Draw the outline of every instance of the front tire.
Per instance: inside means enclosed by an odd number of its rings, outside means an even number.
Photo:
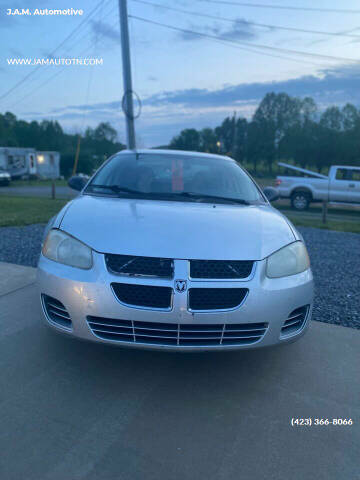
[[[291,204],[292,208],[299,211],[303,211],[308,209],[310,204],[311,198],[309,194],[309,193],[302,191],[297,191],[291,194]]]

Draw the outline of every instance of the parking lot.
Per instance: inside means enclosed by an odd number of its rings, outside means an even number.
[[[227,353],[175,354],[129,350],[76,341],[54,334],[42,323],[35,282],[35,269],[0,263],[1,372],[1,393],[0,476],[6,480],[33,479],[138,479],[201,478],[234,479],[243,478],[358,479],[360,391],[358,377],[360,331],[313,321],[308,334],[296,343],[272,349]],[[291,418],[352,418],[353,426],[291,426]]]

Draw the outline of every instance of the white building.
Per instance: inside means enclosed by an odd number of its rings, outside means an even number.
[[[0,147],[0,166],[9,172],[12,178],[19,178],[32,176],[36,176],[40,178],[59,178],[60,174],[60,156],[59,152],[52,152],[48,151],[44,152],[39,152],[32,148],[10,147]]]
[[[36,161],[37,173],[36,173],[40,178],[44,178],[46,179],[51,178],[55,178],[55,179],[60,177],[60,153],[53,151],[37,151],[36,154],[37,163]]]

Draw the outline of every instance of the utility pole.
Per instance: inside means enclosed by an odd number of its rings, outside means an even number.
[[[127,0],[119,0],[119,10],[120,22],[121,42],[122,54],[123,76],[124,90],[123,105],[126,121],[127,141],[127,147],[132,150],[136,148],[134,121],[133,94],[132,88],[131,67],[128,23]]]
[[[232,154],[236,160],[237,140],[237,122],[236,111],[234,111],[233,119],[234,123],[234,128],[233,143]]]

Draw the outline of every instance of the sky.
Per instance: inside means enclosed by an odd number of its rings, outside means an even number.
[[[285,92],[293,96],[313,96],[321,109],[334,104],[341,105],[350,102],[360,107],[360,6],[357,0],[265,0],[242,2],[238,0],[143,0],[151,5],[133,0],[128,0],[133,88],[142,105],[135,101],[137,138],[139,147],[150,147],[166,144],[184,128],[216,127],[227,116],[235,114],[250,118],[264,95],[270,91]],[[0,112],[11,111],[19,118],[29,121],[46,119],[59,121],[66,132],[83,132],[87,126],[95,127],[99,122],[108,121],[118,132],[120,142],[125,142],[125,124],[121,106],[123,88],[118,9],[118,0],[27,0],[25,8],[84,9],[83,16],[47,16],[7,15],[7,8],[19,8],[18,2],[0,3]],[[93,66],[9,65],[8,58],[103,58],[102,65]],[[346,34],[334,36],[283,29],[278,27]],[[181,30],[169,29],[134,17],[169,25]],[[346,10],[351,12],[316,11],[312,8]],[[166,6],[191,12],[185,13],[169,10]],[[308,56],[294,53],[288,50],[312,54]],[[272,8],[276,6],[293,8]]]

